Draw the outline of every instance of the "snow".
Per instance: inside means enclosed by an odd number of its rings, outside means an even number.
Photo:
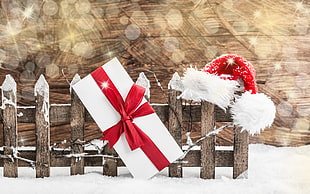
[[[39,95],[44,97],[44,100],[41,112],[45,113],[44,114],[44,117],[45,121],[49,123],[49,114],[48,114],[50,106],[49,105],[49,86],[43,75],[40,75],[40,76],[38,80],[35,85],[34,90],[34,94],[35,96]]]
[[[145,95],[149,100],[150,96],[150,86],[151,88],[150,82],[147,78],[143,72],[142,71],[139,75],[139,76],[136,81],[136,84],[141,86],[145,88],[146,89],[145,94]]]
[[[16,93],[16,83],[13,77],[9,74],[7,75],[6,76],[6,77],[1,88],[2,88],[3,91],[14,91],[12,92]]]
[[[133,179],[125,167],[119,168],[119,177],[110,177],[101,175],[102,167],[87,167],[85,175],[68,176],[70,173],[69,168],[51,168],[51,177],[42,179],[36,179],[34,170],[24,167],[19,169],[19,178],[5,178],[0,176],[1,193],[7,193],[14,194],[21,193],[26,194],[41,193],[48,194],[61,193],[88,194],[107,193],[111,194],[115,193],[142,194],[148,193],[155,194],[167,193],[168,194],[209,193],[215,194],[230,193],[269,194],[303,194],[310,193],[310,146],[294,147],[277,147],[257,144],[250,145],[249,154],[249,162],[248,179],[232,179],[232,168],[216,168],[216,180],[204,180],[199,178],[199,168],[184,168],[184,178],[168,178],[166,169],[156,176],[149,180],[145,180]],[[0,174],[3,175],[3,168],[0,168]]]
[[[172,79],[169,81],[168,86],[169,89],[173,89],[179,91],[183,91],[184,89],[183,82],[182,84],[181,78],[177,72],[176,71],[173,75]]]
[[[72,90],[72,86],[81,80],[80,76],[77,74],[76,73],[72,80],[70,84],[70,94]]]
[[[5,79],[1,87],[0,86],[2,98],[2,107],[1,105],[0,109],[5,109],[6,105],[9,105],[16,106],[16,103],[14,102],[16,99],[9,99],[4,96],[4,92],[14,91],[13,92],[16,96],[16,83],[13,77],[9,74],[7,74]]]

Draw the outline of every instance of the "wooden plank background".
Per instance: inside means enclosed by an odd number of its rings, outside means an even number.
[[[166,103],[168,97],[163,98],[152,72],[156,73],[157,78],[166,92],[168,82],[174,72],[182,73],[190,65],[201,68],[217,56],[227,53],[237,53],[243,56],[254,65],[257,72],[257,79],[260,91],[270,96],[277,106],[277,117],[273,126],[258,136],[251,137],[249,142],[257,142],[280,146],[294,146],[310,144],[310,80],[309,53],[310,37],[309,32],[310,14],[310,1],[277,0],[184,0],[136,1],[110,0],[58,0],[42,2],[41,1],[1,0],[0,19],[0,83],[2,83],[6,74],[11,74],[18,83],[18,105],[34,105],[33,85],[41,73],[45,74],[50,86],[50,103],[70,103],[68,82],[77,72],[83,77],[112,58],[117,56],[135,81],[141,71],[151,80],[151,103]],[[70,139],[70,126],[65,123],[52,123],[51,132],[51,142],[59,142],[65,139]],[[19,145],[33,145],[34,133],[34,123],[23,123],[19,126]],[[90,139],[101,136],[100,132],[94,124],[86,123],[85,136]],[[231,129],[221,133],[217,139],[220,144],[228,145],[232,143],[233,133]],[[188,126],[194,137],[198,137],[197,122]],[[32,14],[22,14],[26,8],[32,8]],[[3,145],[2,129],[0,125],[0,145]]]

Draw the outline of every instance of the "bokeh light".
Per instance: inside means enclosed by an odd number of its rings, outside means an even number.
[[[181,50],[179,49],[175,49],[177,50],[174,50],[173,54],[172,52],[171,60],[176,63],[179,63],[183,61],[185,57],[185,53]]]
[[[179,11],[181,10],[175,9],[170,9],[165,17],[167,21],[169,27],[172,29],[176,30],[180,28],[181,26],[182,28],[183,22],[183,17],[181,12]]]
[[[173,52],[177,49],[179,48],[179,42],[177,38],[173,37],[167,37],[169,38],[165,38],[164,45],[165,50],[169,52]]]
[[[30,61],[25,64],[25,69],[30,72],[33,72],[35,70],[36,66],[34,62]]]
[[[293,130],[302,130],[306,131],[309,130],[310,126],[310,123],[308,119],[304,118],[297,118],[294,123],[293,128]]]
[[[232,25],[235,31],[239,34],[244,34],[248,32],[249,26],[247,22],[245,21],[234,21]]]
[[[218,20],[213,18],[211,18],[207,19],[204,23],[204,26],[207,33],[212,34],[214,34],[218,32],[220,24],[219,24]]]
[[[57,65],[53,63],[48,65],[47,65],[45,70],[46,70],[45,74],[49,77],[52,78],[56,78],[59,74],[59,69],[58,65]]]
[[[38,67],[43,68],[44,68],[48,65],[51,64],[51,59],[49,55],[45,53],[40,53],[36,56],[35,61]]]
[[[125,36],[130,40],[134,40],[138,38],[139,38],[141,32],[140,28],[136,25],[135,24],[131,24],[127,26],[125,30]]]
[[[33,72],[31,71],[26,70],[24,71],[20,74],[20,82],[24,84],[33,84],[35,81],[35,76]]]
[[[78,0],[75,4],[75,8],[78,13],[82,15],[84,14],[88,14],[89,13],[91,9],[91,5],[89,1],[87,0]]]
[[[75,44],[73,48],[72,49],[72,50],[75,55],[87,58],[93,57],[91,56],[94,54],[94,50],[93,46],[89,43],[85,42],[77,42],[79,43]]]
[[[281,117],[291,117],[293,113],[293,107],[289,102],[285,101],[281,102],[280,104],[278,104],[276,108],[278,113]]]
[[[120,17],[120,23],[123,25],[127,25],[129,21],[129,18],[127,16],[124,16]]]
[[[46,0],[43,5],[43,10],[44,14],[49,15],[47,16],[52,16],[56,14],[58,11],[58,6],[56,2],[52,0]]]

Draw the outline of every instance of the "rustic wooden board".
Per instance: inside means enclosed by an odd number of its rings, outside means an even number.
[[[72,143],[73,142],[71,149],[72,149],[72,154],[80,154],[84,152],[84,149],[82,145],[78,143],[84,141],[84,134],[85,114],[85,108],[84,106],[74,91],[72,91],[71,96],[71,104],[72,106],[70,114],[71,137],[71,139]],[[71,175],[84,174],[84,158],[72,158],[71,161],[71,168],[70,173]]]
[[[168,129],[172,136],[180,147],[182,147],[182,133],[183,123],[182,119],[183,115],[182,106],[182,100],[177,98],[180,94],[181,93],[172,89],[169,89],[168,99],[169,109],[169,114]],[[178,163],[174,164],[170,164],[169,167],[169,176],[172,177],[177,177],[181,178],[182,176],[182,165],[181,163]]]
[[[36,100],[37,102],[35,110],[35,123],[36,145],[36,177],[39,178],[50,177],[50,173],[50,132],[49,109],[49,87],[47,83],[46,84],[45,79],[42,75],[36,84]]]
[[[17,149],[18,145],[17,121],[16,105],[16,84],[11,90],[2,92],[2,97],[13,103],[14,104],[5,104],[5,106],[3,112],[3,126],[4,146],[4,154],[6,155],[13,156],[15,151],[14,149]],[[8,159],[4,159],[4,166],[3,173],[4,177],[9,177],[14,178],[18,177],[18,161],[7,158]],[[2,85],[2,87],[12,87],[9,85],[5,86],[5,84],[13,84],[7,82]]]
[[[69,155],[70,151],[55,150],[51,152],[51,167],[70,167],[71,163],[71,157],[64,157],[65,155]],[[229,150],[216,150],[215,155],[216,155],[215,160],[215,167],[233,167],[233,151]],[[200,156],[201,158],[200,150],[191,150],[183,160],[182,165],[184,167],[201,167]],[[102,166],[103,162],[102,160],[102,156],[98,156],[96,157],[85,157],[85,166]],[[35,160],[35,151],[31,150],[20,150],[19,152],[21,157],[32,160]],[[30,165],[22,160],[18,162],[19,167],[26,167]],[[87,150],[84,152],[90,154],[88,155],[93,155],[98,153],[98,151],[91,150]],[[125,166],[121,159],[116,158],[117,166]],[[3,160],[0,160],[0,167],[3,167]],[[3,154],[3,151],[0,151],[0,154]]]
[[[42,67],[36,57],[42,54],[47,54],[51,64],[55,64],[58,68],[52,76],[47,76],[51,92],[50,99],[51,103],[65,104],[70,103],[69,86],[61,70],[69,80],[77,73],[83,77],[113,57],[117,56],[131,76],[135,80],[140,72],[144,71],[151,82],[151,102],[158,103],[167,103],[167,97],[163,98],[162,92],[150,71],[154,72],[166,92],[169,79],[175,71],[182,73],[186,67],[192,65],[201,68],[217,56],[227,53],[237,53],[243,56],[254,65],[257,72],[256,76],[259,83],[267,83],[259,86],[259,90],[272,97],[280,112],[277,116],[275,124],[259,136],[251,137],[251,142],[257,142],[280,146],[295,146],[309,144],[310,140],[310,120],[309,115],[310,95],[308,91],[310,55],[308,51],[310,43],[309,22],[309,1],[294,2],[285,0],[248,0],[232,1],[228,0],[140,1],[135,2],[131,1],[101,1],[89,0],[93,8],[89,14],[96,19],[92,30],[84,30],[71,26],[71,30],[76,33],[78,40],[84,40],[92,45],[94,51],[92,56],[88,58],[75,55],[70,49],[64,52],[60,48],[59,32],[68,30],[65,25],[66,21],[59,14],[49,17],[41,17],[46,28],[38,30],[37,36],[42,50],[33,52],[22,59],[16,67],[1,61],[0,72],[0,84],[4,80],[5,74],[11,74],[18,82],[18,105],[34,105],[33,89],[34,83],[41,73],[49,75],[48,69]],[[124,33],[129,24],[136,24],[140,30],[140,37],[134,40],[129,40]],[[171,27],[170,16],[171,10],[179,10],[175,23],[182,22],[178,29]],[[14,44],[8,39],[0,43],[0,48],[6,51]],[[26,33],[16,37],[19,43],[23,44],[27,39]],[[28,72],[26,62],[34,62],[35,70]],[[51,41],[47,45],[45,35],[51,36]],[[178,47],[174,52],[168,52],[172,49],[174,44]],[[289,112],[281,111],[285,104]],[[21,127],[21,131],[29,129]]]
[[[202,141],[201,146],[201,165],[202,167],[200,173],[200,178],[207,179],[214,179],[215,177],[215,146],[215,135],[211,135]],[[214,109],[215,105],[208,102],[202,102],[201,105],[201,135],[204,136],[213,130],[215,125],[215,120]]]

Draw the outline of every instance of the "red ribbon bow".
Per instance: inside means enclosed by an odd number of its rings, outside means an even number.
[[[151,114],[155,112],[148,102],[144,103],[140,106],[139,106],[142,101],[144,96],[145,88],[135,84],[133,84],[124,101],[121,95],[117,89],[104,70],[101,67],[91,73],[91,74],[95,81],[116,111],[120,114],[121,118],[119,122],[113,126],[103,132],[104,136],[101,140],[108,140],[110,147],[113,147],[123,133],[124,133],[129,146],[132,151],[140,147],[156,167],[159,170],[163,170],[162,169],[170,164],[170,163],[153,142],[133,121],[133,119],[138,117],[145,116]]]

